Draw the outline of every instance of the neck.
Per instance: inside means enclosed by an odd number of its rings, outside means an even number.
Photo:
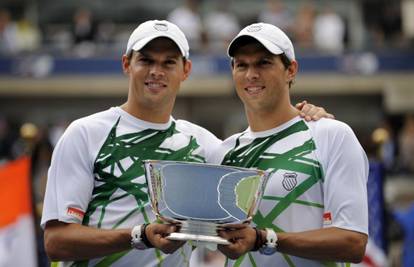
[[[281,107],[268,111],[256,111],[246,110],[246,114],[249,125],[251,130],[255,132],[264,131],[274,128],[283,124],[287,122],[295,117],[299,114],[299,111],[289,103],[288,107]]]
[[[172,109],[168,110],[159,108],[155,108],[139,107],[137,105],[133,105],[128,101],[122,105],[121,106],[122,109],[138,119],[153,123],[167,123],[169,120],[171,115]]]

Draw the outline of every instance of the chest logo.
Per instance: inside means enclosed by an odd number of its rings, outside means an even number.
[[[283,179],[282,184],[285,190],[290,191],[294,189],[297,184],[297,173],[286,173],[284,174],[283,175]]]

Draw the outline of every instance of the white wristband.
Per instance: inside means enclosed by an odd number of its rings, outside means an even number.
[[[277,240],[278,240],[276,232],[272,229],[270,228],[266,228],[266,245],[270,247],[276,248],[277,246]]]
[[[265,229],[266,233],[266,242],[259,250],[260,253],[264,255],[270,255],[274,254],[277,250],[277,239],[278,241],[277,235],[274,230],[270,228],[267,228]]]
[[[142,233],[143,225],[138,225],[134,227],[133,228],[131,232],[131,246],[136,249],[141,250],[147,249],[147,247],[142,240]]]

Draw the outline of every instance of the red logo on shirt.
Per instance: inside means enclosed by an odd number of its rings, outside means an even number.
[[[323,215],[323,223],[324,225],[328,225],[332,223],[332,217],[331,212],[325,212]]]
[[[67,211],[67,215],[68,215],[75,218],[80,220],[81,221],[82,221],[85,213],[81,210],[76,208],[70,207],[68,207]]]

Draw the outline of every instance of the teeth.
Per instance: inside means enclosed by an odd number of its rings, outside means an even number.
[[[263,89],[263,87],[259,86],[255,87],[250,87],[246,88],[249,93],[256,93]]]
[[[159,88],[163,87],[163,84],[162,83],[158,83],[150,82],[146,84],[148,85],[147,86],[150,88]]]

